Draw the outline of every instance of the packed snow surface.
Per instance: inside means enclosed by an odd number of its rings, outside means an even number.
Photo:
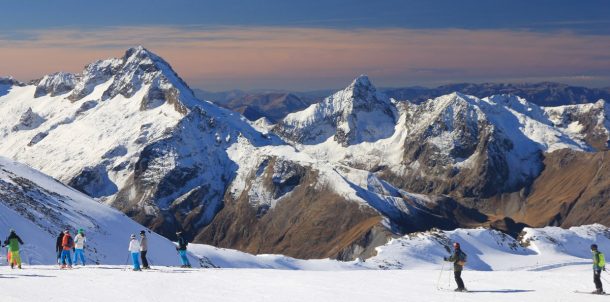
[[[575,293],[574,290],[589,291],[593,288],[590,267],[582,265],[542,271],[515,271],[493,272],[467,271],[462,274],[469,293],[455,293],[449,290],[455,286],[451,272],[445,271],[440,275],[440,267],[434,270],[350,271],[297,271],[254,269],[185,269],[160,267],[156,270],[140,272],[126,271],[121,266],[105,266],[89,267],[66,271],[61,271],[53,267],[43,266],[28,267],[23,270],[11,270],[5,267],[0,268],[0,286],[2,290],[2,301],[86,301],[90,302],[103,301],[210,301],[241,302],[246,301],[259,302],[293,302],[330,301],[334,302],[407,301],[443,301],[495,302],[596,301],[607,301],[607,297]]]

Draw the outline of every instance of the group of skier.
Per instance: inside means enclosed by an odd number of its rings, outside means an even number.
[[[462,250],[459,242],[455,242],[453,245],[453,252],[450,257],[444,257],[444,261],[453,262],[454,279],[457,285],[456,292],[466,292],[467,290],[461,277],[465,265],[467,260],[467,255]],[[599,251],[597,244],[592,244],[590,247],[592,253],[594,282],[596,289],[592,294],[603,295],[605,294],[601,280],[601,275],[602,271],[605,271],[605,255]]]
[[[86,241],[85,233],[83,229],[78,230],[76,235],[73,239],[68,228],[58,235],[56,242],[56,249],[57,261],[61,268],[71,268],[73,263],[70,251],[74,251],[74,265],[77,265],[79,260],[84,267],[85,261],[84,249]],[[148,246],[148,239],[144,230],[140,232],[140,239],[138,240],[135,234],[131,235],[128,249],[131,255],[134,271],[140,271],[143,269],[150,269],[149,263],[147,258]],[[453,253],[448,257],[444,257],[444,260],[453,263],[454,278],[457,285],[455,291],[462,292],[467,291],[461,276],[465,265],[467,261],[467,255],[462,250],[459,242],[453,243]],[[16,266],[21,269],[20,245],[24,244],[21,238],[16,234],[15,230],[11,229],[7,238],[2,245],[7,247],[7,259],[12,269]],[[604,254],[599,251],[597,244],[591,244],[591,248],[593,263],[594,282],[596,289],[592,294],[605,294],[601,280],[601,274],[605,269],[605,259]],[[188,242],[182,235],[181,231],[176,232],[178,245],[176,249],[180,257],[182,268],[190,268],[191,266],[187,256],[187,250]],[[139,265],[141,260],[142,266]]]
[[[56,239],[56,256],[58,265],[63,269],[67,269],[72,268],[72,265],[78,265],[79,261],[84,267],[86,262],[85,253],[85,245],[87,240],[83,229],[79,229],[74,237],[70,234],[70,230],[67,228],[60,233]],[[134,271],[140,271],[143,269],[151,269],[147,258],[148,246],[148,239],[144,230],[140,231],[140,239],[138,240],[135,234],[131,234],[128,250],[131,256]],[[11,229],[7,238],[2,245],[7,247],[7,262],[10,263],[11,268],[17,267],[21,269],[20,245],[24,244],[21,238],[16,234],[15,230]],[[180,258],[182,268],[190,268],[191,266],[187,256],[187,249],[188,241],[183,237],[181,232],[177,232],[178,244],[176,248]],[[72,258],[71,252],[74,252],[74,257]],[[142,265],[140,267],[140,260]]]
[[[74,253],[74,265],[78,265],[79,259],[81,263],[85,267],[85,261],[84,248],[86,241],[86,239],[83,228],[78,230],[76,235],[73,239],[68,228],[63,231],[59,234],[56,240],[56,244],[57,262],[61,267],[63,269],[68,268],[72,268],[73,260],[72,262],[71,251],[75,252]]]

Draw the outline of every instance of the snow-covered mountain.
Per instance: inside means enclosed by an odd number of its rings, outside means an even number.
[[[607,139],[608,122],[605,103],[557,108],[542,108],[515,96],[503,95],[480,98],[454,93],[419,104],[396,102],[378,91],[366,76],[360,76],[344,89],[302,111],[291,114],[274,126],[263,120],[251,122],[238,114],[196,98],[188,86],[162,58],[141,47],[128,49],[122,57],[93,62],[79,74],[55,73],[26,84],[7,78],[0,80],[0,128],[0,155],[25,163],[102,202],[112,205],[151,229],[172,238],[175,229],[183,229],[194,241],[255,253],[282,253],[294,257],[351,259],[375,255],[374,248],[385,243],[390,237],[437,227],[451,229],[462,226],[496,225],[506,217],[523,217],[523,209],[533,206],[526,201],[533,194],[532,185],[545,171],[545,159],[559,150],[573,150],[578,158],[600,149],[597,143]],[[574,223],[599,222],[584,212],[572,219]],[[553,224],[564,224],[565,205],[550,212],[562,212]],[[567,178],[563,185],[568,188],[575,179]],[[597,119],[593,124],[586,119],[591,115]]]
[[[300,257],[351,257],[372,251],[371,242],[384,242],[392,231],[405,230],[407,225],[414,230],[434,225],[436,221],[447,227],[458,226],[454,212],[463,209],[454,202],[434,197],[416,197],[400,192],[367,171],[336,166],[301,153],[272,133],[261,132],[240,115],[195,98],[189,88],[173,71],[167,62],[142,47],[130,49],[120,58],[98,61],[88,65],[81,74],[56,73],[25,85],[11,85],[0,98],[0,113],[8,117],[0,121],[0,154],[30,165],[91,196],[114,206],[139,222],[171,238],[175,229],[184,229],[188,235],[196,240],[258,253],[281,252]],[[365,119],[382,109],[388,123],[393,122],[394,114],[391,104],[376,93],[366,78],[361,78],[344,92],[336,95],[336,103],[348,109],[336,123],[349,135],[348,143],[373,139],[381,133],[372,130],[373,124],[352,124],[357,119]],[[310,235],[324,225],[326,230],[317,237]],[[370,103],[358,101],[364,96]],[[351,106],[352,100],[360,105]]]
[[[346,146],[367,142],[374,142],[380,139],[390,137],[393,133],[396,120],[395,108],[387,97],[377,91],[366,75],[362,75],[354,80],[346,89],[340,91],[325,99],[320,103],[312,105],[303,111],[287,115],[274,130],[290,141],[301,144],[312,145],[322,143],[332,137],[339,145]]]
[[[24,242],[21,253],[24,263],[31,265],[38,264],[56,264],[55,249],[55,239],[66,227],[73,231],[81,228],[85,230],[87,241],[85,251],[88,264],[111,264],[120,265],[125,263],[130,234],[137,234],[145,228],[117,210],[102,204],[48,176],[16,162],[0,157],[0,228],[2,236],[7,236],[9,229],[14,229]],[[161,265],[177,265],[178,261],[175,251],[175,245],[165,238],[148,230],[148,234],[150,249],[149,256],[152,262]]]

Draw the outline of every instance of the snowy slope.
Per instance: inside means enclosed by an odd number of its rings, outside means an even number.
[[[253,255],[233,250],[218,248],[206,245],[194,244],[190,246],[191,253],[202,259],[202,266],[220,268],[257,268],[291,270],[335,271],[340,270],[417,270],[438,269],[448,265],[442,259],[450,254],[453,242],[460,242],[463,250],[468,255],[467,270],[482,271],[542,271],[564,266],[574,266],[591,263],[590,244],[597,243],[601,252],[610,253],[610,229],[601,225],[587,225],[565,229],[556,227],[534,228],[526,228],[518,240],[498,231],[480,228],[476,229],[457,229],[453,231],[432,230],[427,232],[415,233],[392,239],[386,244],[377,248],[377,256],[364,260],[359,259],[349,262],[343,262],[329,259],[301,260],[279,255]]]
[[[98,203],[87,196],[62,184],[56,180],[26,166],[4,158],[0,158],[0,228],[2,236],[8,236],[8,229],[15,229],[25,243],[22,249],[22,256],[26,264],[51,264],[55,262],[55,240],[60,231],[67,227],[73,231],[83,227],[87,236],[86,253],[89,263],[124,264],[128,253],[129,234],[136,234],[145,228],[118,211],[106,205]],[[178,261],[173,243],[162,237],[149,231],[150,258],[154,264],[177,265]]]
[[[368,266],[394,269],[429,269],[442,265],[442,258],[448,255],[453,242],[460,242],[463,250],[468,256],[467,270],[544,270],[556,267],[591,263],[590,244],[597,243],[601,252],[610,253],[610,229],[601,225],[588,225],[563,229],[556,227],[548,227],[537,229],[525,228],[521,237],[517,240],[503,233],[494,230],[482,229],[457,229],[453,231],[433,231],[412,234],[393,240],[384,246],[378,247],[378,255],[366,261]]]
[[[607,297],[573,293],[574,290],[589,291],[593,289],[590,266],[584,265],[539,272],[525,271],[497,272],[465,272],[462,277],[471,293],[455,293],[451,290],[455,287],[452,272],[446,271],[439,276],[440,270],[350,271],[321,272],[317,271],[287,271],[252,269],[224,269],[202,270],[167,269],[139,273],[122,271],[122,267],[91,267],[70,271],[51,271],[46,267],[34,267],[21,271],[0,270],[3,287],[10,289],[3,292],[3,301],[64,301],[68,299],[77,302],[118,301],[127,300],[136,302],[161,301],[212,301],[235,302],[249,301],[264,302],[304,302],[319,301],[352,302],[384,301],[388,302],[415,301],[445,302],[450,301],[485,302],[558,302],[607,301]]]
[[[589,104],[571,105],[544,108],[546,114],[554,125],[573,136],[584,140],[599,150],[607,150],[609,146],[610,134],[610,108],[604,100],[599,100],[598,102]]]

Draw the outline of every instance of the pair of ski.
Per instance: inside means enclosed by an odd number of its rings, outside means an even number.
[[[574,293],[582,294],[599,295],[609,295],[609,294],[604,292],[600,294],[595,292],[583,291],[575,290]]]

